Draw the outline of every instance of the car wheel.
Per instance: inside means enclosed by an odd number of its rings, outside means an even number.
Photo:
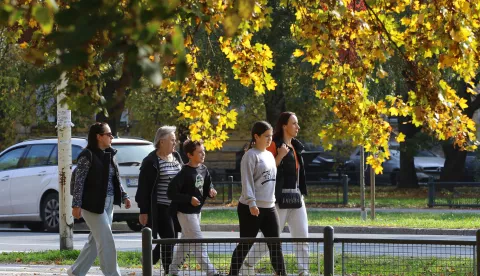
[[[133,231],[137,232],[141,231],[143,226],[140,224],[138,220],[131,220],[127,221],[127,224],[129,228]]]
[[[25,226],[31,230],[32,231],[37,232],[41,232],[45,230],[43,222],[28,222],[30,223],[25,223]]]
[[[46,196],[42,202],[41,209],[41,216],[43,223],[45,229],[49,232],[59,232],[59,201],[57,193],[51,193]]]

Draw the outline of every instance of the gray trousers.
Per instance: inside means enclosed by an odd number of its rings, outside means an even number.
[[[79,256],[68,272],[76,276],[82,276],[86,275],[88,271],[93,264],[97,256],[99,257],[101,271],[107,276],[120,276],[121,273],[117,263],[117,253],[111,228],[113,215],[113,196],[107,196],[105,203],[105,210],[102,214],[98,214],[82,209],[82,215],[90,230],[88,240],[84,246]]]
[[[216,274],[217,272],[214,267],[211,263],[208,256],[206,248],[203,244],[199,243],[192,245],[184,243],[177,243],[176,248],[172,262],[169,268],[169,273],[173,275],[177,275],[179,268],[185,260],[187,254],[189,254],[191,249],[193,249],[193,254],[200,265],[202,270],[209,276]],[[177,211],[177,216],[182,229],[181,239],[204,239],[200,228],[200,214],[185,214]]]

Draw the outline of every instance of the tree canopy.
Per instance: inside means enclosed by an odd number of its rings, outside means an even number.
[[[179,0],[175,1],[121,0],[79,0],[73,1],[5,0],[0,6],[0,23],[9,28],[8,40],[24,50],[26,59],[45,68],[42,78],[46,81],[56,81],[62,72],[66,72],[68,82],[67,93],[71,107],[81,98],[96,102],[100,100],[105,77],[109,76],[118,80],[117,93],[122,93],[128,87],[140,87],[145,78],[157,86],[159,93],[172,93],[180,96],[176,109],[189,128],[191,139],[203,138],[207,149],[219,148],[228,137],[226,130],[235,127],[238,112],[231,108],[225,76],[212,73],[207,67],[197,65],[202,52],[210,50],[195,44],[194,35],[200,31],[221,35],[216,38],[225,57],[231,64],[232,76],[258,96],[278,88],[271,71],[284,64],[274,64],[272,49],[255,35],[261,31],[272,27],[272,5],[291,11],[296,15],[289,32],[299,46],[291,55],[312,66],[313,89],[316,95],[334,114],[332,122],[324,126],[320,134],[327,148],[336,140],[348,140],[372,153],[367,162],[381,173],[381,163],[389,156],[388,142],[392,129],[386,120],[388,116],[405,116],[414,124],[441,140],[452,140],[457,147],[468,150],[476,149],[475,123],[461,111],[467,107],[467,100],[460,97],[448,80],[452,78],[463,81],[469,85],[468,92],[475,96],[473,79],[479,70],[480,5],[479,1],[457,0],[329,0],[325,1],[295,0],[268,1],[264,0]],[[375,99],[369,95],[368,81],[386,78],[389,74],[386,64],[395,57],[402,66],[402,76],[408,91],[406,96],[387,95],[384,99]],[[400,133],[396,139],[401,142],[405,135]]]

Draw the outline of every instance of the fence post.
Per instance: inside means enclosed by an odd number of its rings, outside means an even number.
[[[435,188],[435,184],[433,180],[434,179],[430,177],[429,179],[428,186],[428,207],[431,208],[434,206]]]
[[[343,193],[343,205],[347,205],[348,203],[348,175],[344,175],[346,174],[342,175]]]
[[[142,229],[142,275],[145,276],[152,276],[153,274],[153,267],[152,246],[152,231],[150,228],[146,227]]]
[[[233,176],[228,176],[228,182],[230,182],[226,185],[228,185],[228,202],[226,203],[232,203],[233,199]]]
[[[328,226],[324,228],[324,275],[327,276],[333,276],[334,274],[334,229],[332,226]]]
[[[476,235],[476,271],[476,275],[480,275],[480,230],[477,230]]]

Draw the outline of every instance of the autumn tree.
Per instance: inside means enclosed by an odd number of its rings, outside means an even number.
[[[224,34],[217,38],[223,53],[230,63],[234,78],[260,96],[275,90],[278,84],[272,74],[284,64],[275,64],[273,49],[257,37],[260,31],[272,29],[272,13],[274,9],[267,0],[237,0],[144,1],[130,0],[115,1],[81,0],[69,3],[46,1],[25,0],[1,3],[0,22],[12,29],[12,36],[19,36],[27,30],[34,30],[32,36],[21,44],[27,51],[26,56],[31,62],[49,66],[45,80],[56,80],[61,72],[66,72],[69,82],[67,90],[70,104],[75,105],[79,97],[91,98],[95,104],[101,98],[105,74],[114,74],[119,83],[116,89],[118,96],[128,87],[138,88],[144,79],[149,79],[163,91],[181,96],[176,108],[186,124],[193,139],[204,138],[207,149],[219,148],[228,137],[226,130],[235,127],[238,112],[231,108],[227,85],[221,75],[212,75],[208,69],[197,65],[202,50],[194,44],[193,36],[200,28],[210,33],[221,28]],[[308,1],[281,1],[277,9],[290,11],[296,16],[289,28],[292,36],[299,46],[292,54],[313,67],[311,78],[324,84],[315,89],[316,96],[334,113],[334,121],[324,126],[320,134],[327,149],[336,140],[346,140],[363,147],[372,154],[367,161],[379,174],[382,170],[381,163],[389,157],[388,142],[392,129],[386,120],[386,116],[395,115],[406,117],[413,124],[441,140],[452,140],[454,145],[461,149],[472,150],[476,148],[475,123],[461,111],[468,107],[466,99],[461,97],[445,79],[445,71],[472,86],[478,68],[479,52],[478,46],[480,5],[477,1],[455,0],[424,1],[402,0],[363,0]],[[388,73],[382,65],[395,56],[399,56],[405,67],[403,74],[408,83],[408,97],[387,96],[383,99],[376,100],[369,97],[368,79],[386,77]],[[363,5],[365,9],[350,9],[357,5]],[[406,136],[399,133],[398,142]],[[52,62],[58,57],[59,63]]]

